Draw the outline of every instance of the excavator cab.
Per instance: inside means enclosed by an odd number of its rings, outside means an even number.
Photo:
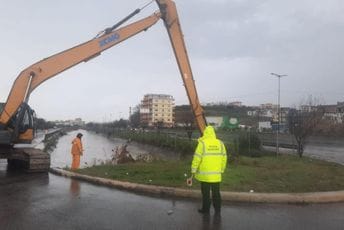
[[[47,172],[50,166],[50,155],[42,151],[42,150],[29,147],[21,146],[14,146],[14,144],[31,143],[34,137],[35,131],[35,113],[26,102],[22,102],[17,111],[10,119],[6,125],[0,124],[0,159],[7,159],[8,163],[8,167],[14,169],[23,169],[28,172]],[[4,104],[0,102],[0,111],[4,109]]]
[[[31,143],[34,137],[35,131],[35,118],[36,116],[34,110],[32,110],[26,102],[22,103],[17,112],[10,120],[6,126],[0,126],[0,145],[12,145],[16,143]],[[0,111],[3,109],[4,103],[0,103]]]

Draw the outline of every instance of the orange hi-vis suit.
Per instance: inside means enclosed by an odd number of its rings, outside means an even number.
[[[80,156],[83,155],[83,148],[82,143],[80,138],[76,137],[72,142],[72,146],[71,153],[73,157],[73,161],[72,164],[71,169],[78,169],[80,165]]]

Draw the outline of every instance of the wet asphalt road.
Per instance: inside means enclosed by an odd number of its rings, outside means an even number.
[[[224,204],[221,218],[212,215],[204,217],[196,212],[200,201],[179,200],[168,198],[150,197],[91,184],[49,174],[29,174],[7,171],[5,161],[0,161],[0,230],[15,229],[83,229],[182,229],[266,229],[277,229],[281,230],[288,229],[344,229],[344,203],[335,204],[307,205],[298,206],[294,205],[248,204]]]
[[[344,137],[339,138],[331,137],[309,137],[305,146],[304,153],[303,155],[308,157],[315,158],[344,165]],[[294,137],[288,134],[282,134],[278,137],[280,138],[280,143],[289,144],[295,144]],[[275,142],[276,135],[266,134],[259,135],[263,142]],[[294,155],[298,155],[295,149],[280,148],[280,152],[285,153],[293,154]],[[276,147],[265,146],[263,147],[271,151],[276,151]]]

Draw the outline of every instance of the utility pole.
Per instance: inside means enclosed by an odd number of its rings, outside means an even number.
[[[280,81],[281,77],[284,77],[288,75],[284,75],[273,73],[271,73],[271,75],[276,76],[278,79],[278,112],[277,110],[278,118],[278,123],[276,135],[276,154],[278,157],[279,153],[279,140],[280,124],[280,116],[281,118],[280,113]]]

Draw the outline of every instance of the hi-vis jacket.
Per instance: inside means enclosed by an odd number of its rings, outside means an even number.
[[[227,159],[227,155],[225,147],[222,141],[218,140],[215,133],[213,126],[207,126],[204,131],[203,137],[199,138],[197,148],[196,148],[191,167],[191,172],[195,173],[195,177],[198,181],[205,182],[221,182],[222,178],[221,175],[224,171],[226,167]]]

